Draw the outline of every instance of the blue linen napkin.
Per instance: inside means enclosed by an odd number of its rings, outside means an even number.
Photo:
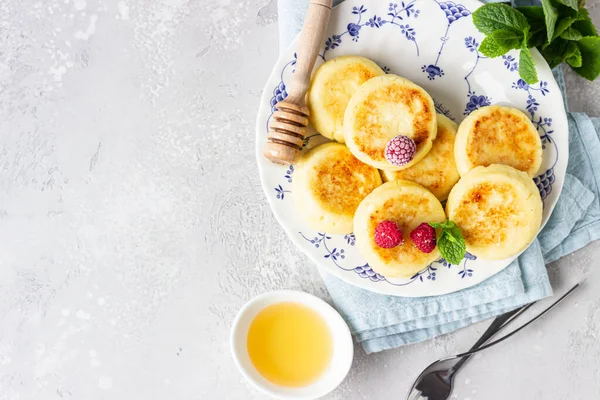
[[[583,247],[592,241],[600,238],[600,128],[600,119],[590,117],[580,113],[569,113],[569,154],[570,162],[568,166],[562,193],[550,219],[535,241],[516,261],[499,273],[476,286],[446,295],[421,298],[407,298],[377,294],[346,283],[321,270],[322,275],[335,306],[348,323],[354,336],[367,353],[375,352],[428,339],[501,314],[525,304],[551,295],[552,291],[545,265]],[[283,51],[300,30],[307,6],[307,0],[278,0],[279,14],[280,46]],[[554,71],[559,85],[565,87],[561,69]],[[519,3],[531,4],[531,1],[523,0]]]

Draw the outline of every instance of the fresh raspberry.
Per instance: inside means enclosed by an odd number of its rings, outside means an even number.
[[[377,245],[382,248],[392,248],[397,246],[402,243],[403,239],[402,236],[402,232],[394,222],[387,220],[378,224],[375,230],[374,236],[374,240]]]
[[[436,246],[436,233],[434,228],[427,223],[422,223],[410,233],[410,237],[413,242],[418,249],[423,252],[428,253],[432,252]]]
[[[403,135],[398,135],[392,139],[386,144],[385,155],[386,160],[392,164],[398,166],[402,166],[408,163],[413,159],[416,152],[416,145],[413,139]]]

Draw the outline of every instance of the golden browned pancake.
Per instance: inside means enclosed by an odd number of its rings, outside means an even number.
[[[483,259],[505,259],[517,255],[528,246],[535,237],[540,227],[542,219],[542,201],[538,190],[532,179],[525,173],[505,165],[494,164],[487,167],[480,166],[473,169],[460,180],[451,191],[446,206],[448,218],[456,223],[461,230],[465,239],[467,251]]]
[[[455,144],[455,159],[458,170],[462,176],[478,165],[487,166],[494,164],[502,164],[511,166],[526,173],[531,177],[535,176],[542,162],[542,148],[539,134],[527,115],[514,108],[498,106],[481,107],[472,113],[460,124]]]
[[[382,178],[386,181],[401,179],[409,180],[417,183],[428,189],[441,201],[446,200],[451,189],[458,181],[460,177],[454,159],[454,144],[457,126],[453,121],[438,113],[437,118],[438,127],[436,139],[434,141],[431,149],[423,159],[409,168],[399,171],[382,170]]]
[[[379,169],[400,170],[408,168],[420,161],[430,150],[437,133],[437,123],[433,100],[425,90],[406,79],[390,74],[373,78],[361,86],[352,97],[346,109],[344,117],[344,130],[346,143],[354,155],[362,161]],[[390,139],[402,134],[413,139],[416,145],[416,152],[412,161],[402,166],[397,166],[390,163],[385,159],[385,148]]]
[[[307,102],[310,112],[310,120],[317,132],[328,138],[333,139],[339,142],[344,142],[343,124],[344,112],[351,97],[364,82],[376,76],[383,75],[384,71],[372,61],[366,58],[358,56],[340,56],[327,61],[317,69],[313,75],[310,88],[307,97]]]
[[[360,202],[374,189],[382,183],[378,170],[361,162],[353,156],[346,146],[336,143],[326,143],[313,149],[302,157],[296,165],[296,169],[293,176],[292,191],[296,206],[300,214],[310,225],[313,229],[323,232],[338,234],[352,233],[353,227],[353,220],[355,212]]]
[[[356,246],[373,270],[389,278],[394,277],[402,277],[409,278],[436,260],[440,257],[437,247],[429,254],[421,251],[416,247],[410,238],[410,232],[424,222],[442,222],[446,220],[446,216],[439,200],[429,191],[416,183],[405,180],[394,180],[386,183],[376,189],[361,202],[354,218],[354,232],[356,239]],[[374,233],[377,225],[386,220],[394,221],[402,231],[404,240],[402,244],[393,248],[381,248],[374,242]]]

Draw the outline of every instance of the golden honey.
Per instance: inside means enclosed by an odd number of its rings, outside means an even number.
[[[250,324],[247,337],[247,348],[250,359],[257,371],[266,379],[276,385],[287,387],[297,387],[309,385],[318,379],[327,368],[332,358],[333,348],[331,334],[327,325],[320,315],[315,311],[303,305],[292,302],[284,302],[268,306],[259,312]]]

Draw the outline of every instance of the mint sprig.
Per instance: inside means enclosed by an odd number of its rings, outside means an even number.
[[[488,57],[497,57],[502,55],[511,49],[503,46],[495,40],[492,36],[487,36],[481,43],[479,48],[480,52]]]
[[[449,220],[441,223],[430,223],[428,224],[434,228],[442,230],[437,242],[438,248],[443,258],[451,264],[459,265],[466,253],[466,246],[462,233],[456,224]]]
[[[567,58],[566,57],[566,61],[571,67],[575,68],[578,68],[582,66],[582,56],[581,52],[576,44],[572,43],[569,43],[569,54]]]
[[[583,37],[577,44],[581,54],[582,64],[580,68],[573,68],[578,74],[589,80],[594,80],[600,73],[600,37],[596,36],[590,37]]]
[[[558,0],[558,2],[575,10],[578,10],[578,1],[576,0]]]
[[[558,17],[558,12],[557,8],[553,6],[551,0],[542,0],[542,11],[544,15],[547,34],[547,39],[549,43],[553,38],[556,24]],[[540,8],[538,7],[531,7],[534,8]]]
[[[532,55],[527,45],[527,41],[525,40],[522,46],[519,59],[519,74],[523,80],[529,84],[537,83],[538,79],[537,73]]]
[[[571,26],[564,31],[563,32],[560,36],[562,38],[566,40],[573,41],[580,41],[583,37],[583,35],[577,30]]]
[[[478,50],[484,55],[493,58],[503,55],[514,49],[520,50],[519,63],[519,76],[529,84],[537,83],[538,79],[534,60],[530,49],[536,47],[552,68],[566,61],[578,74],[589,80],[595,80],[600,74],[600,38],[587,10],[576,0],[542,0],[542,6],[529,6],[514,8],[504,4],[495,3],[484,5],[473,13],[473,22],[477,29],[486,35]]]
[[[579,20],[573,23],[573,27],[575,28],[585,36],[598,36],[598,32],[592,21],[588,11],[584,8],[579,10],[578,16]]]
[[[524,32],[526,28],[529,28],[529,24],[526,17],[515,9],[507,5],[498,3],[491,3],[480,8],[473,13],[473,21],[478,30],[487,35],[491,35],[495,30],[506,30],[518,33]]]

